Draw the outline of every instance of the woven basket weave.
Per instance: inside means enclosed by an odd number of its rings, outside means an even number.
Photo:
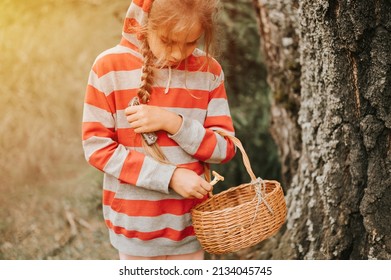
[[[251,168],[248,157],[240,141],[236,138],[222,132],[218,132],[222,135],[230,138],[241,151],[244,165],[251,178],[251,182],[234,187],[215,195],[210,194],[210,198],[192,209],[192,217],[195,233],[204,250],[212,254],[221,254],[233,252],[252,246],[274,235],[281,227],[285,221],[287,210],[284,195],[281,186],[277,181],[263,180],[255,176]]]

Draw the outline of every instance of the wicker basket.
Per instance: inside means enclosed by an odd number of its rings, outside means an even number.
[[[222,132],[218,132],[222,135],[230,138],[241,151],[244,164],[251,178],[251,182],[234,187],[215,195],[211,194],[209,199],[193,208],[192,213],[193,226],[197,237],[204,250],[212,254],[221,254],[233,252],[252,246],[274,235],[281,227],[285,221],[286,215],[286,205],[283,192],[280,184],[276,181],[263,180],[255,176],[251,168],[248,157],[242,145],[238,139]]]

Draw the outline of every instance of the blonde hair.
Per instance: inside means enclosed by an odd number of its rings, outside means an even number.
[[[140,32],[141,34],[140,51],[143,56],[143,62],[140,87],[138,91],[138,97],[143,104],[148,103],[151,94],[154,75],[154,57],[150,49],[148,42],[148,32],[153,32],[159,29],[164,28],[172,33],[188,30],[198,23],[201,25],[203,32],[203,49],[206,55],[206,64],[208,64],[210,58],[213,54],[212,44],[214,39],[216,14],[219,2],[219,0],[154,0],[152,5],[146,25],[141,28]],[[161,162],[168,163],[168,161],[159,147],[156,143],[150,146],[142,139],[143,145],[145,149],[152,157]]]
[[[143,56],[143,65],[142,70],[141,83],[138,95],[140,99],[143,103],[147,103],[150,97],[153,81],[153,63],[154,57],[149,47],[148,40],[148,32],[152,32],[162,28],[171,31],[168,35],[191,29],[196,23],[200,23],[204,34],[203,39],[203,47],[207,60],[213,55],[213,44],[215,29],[215,16],[218,8],[219,0],[153,0],[146,25],[141,27],[140,33],[142,34],[141,39],[140,51]],[[169,40],[172,38],[166,38]]]

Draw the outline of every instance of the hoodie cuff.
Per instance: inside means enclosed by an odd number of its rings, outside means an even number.
[[[174,172],[177,167],[174,165],[164,164],[157,161],[148,156],[146,156],[136,185],[141,186],[146,189],[156,191],[167,194],[169,193],[169,184],[171,180],[172,176]]]
[[[168,137],[175,141],[179,146],[191,155],[194,155],[197,151],[201,143],[205,136],[206,130],[201,123],[197,121],[190,118],[187,118],[181,115],[182,119],[182,124],[177,133],[172,135],[168,134]]]

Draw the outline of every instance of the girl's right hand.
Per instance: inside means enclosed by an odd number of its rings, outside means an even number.
[[[202,199],[208,192],[212,191],[212,186],[205,180],[199,176],[193,171],[188,169],[182,168],[177,168],[174,172],[170,182],[170,187],[177,193],[185,198],[193,198]]]

